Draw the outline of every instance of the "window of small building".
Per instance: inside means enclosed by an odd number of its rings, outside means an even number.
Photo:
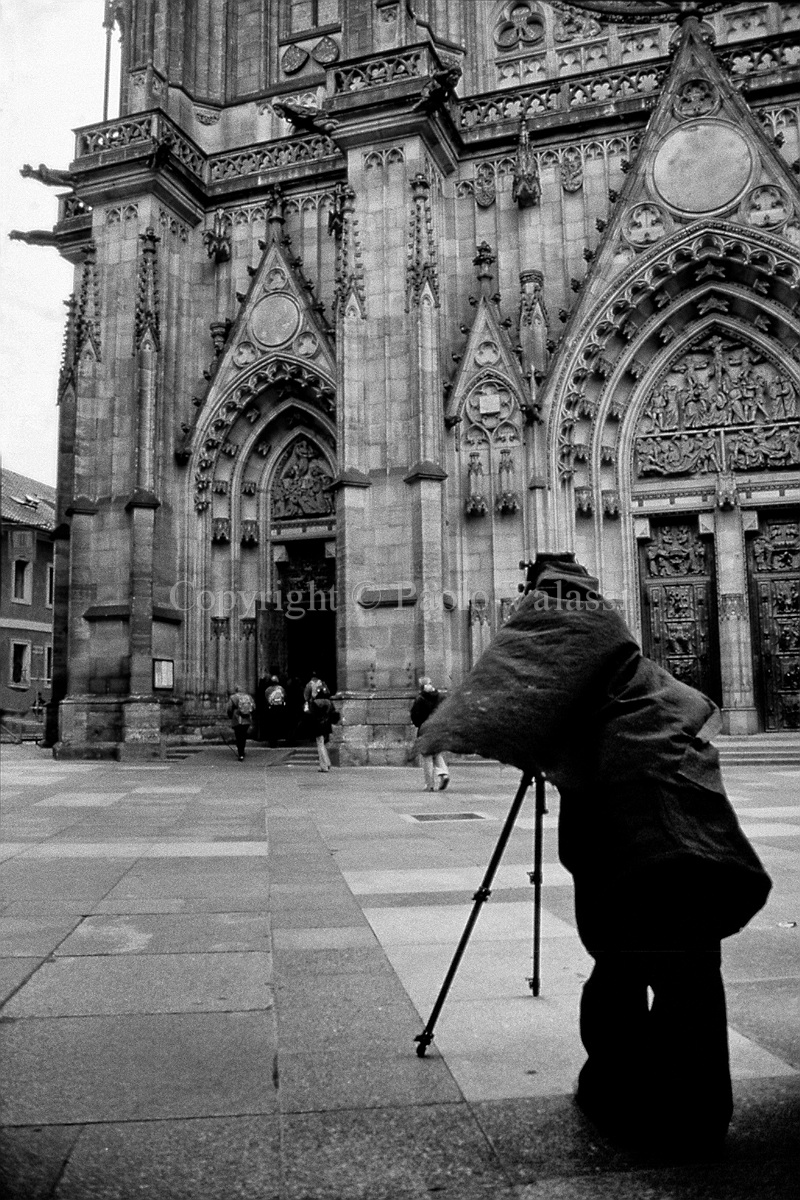
[[[54,587],[55,571],[54,564],[50,563],[47,567],[46,582],[46,607],[53,607],[54,603]]]
[[[339,0],[287,0],[287,36],[292,36],[320,28],[338,24],[340,19],[339,10]]]
[[[32,587],[33,565],[30,561],[23,559],[16,559],[13,564],[12,575],[12,598],[14,602],[32,604]]]
[[[9,681],[11,687],[26,688],[30,687],[30,663],[31,647],[29,642],[11,642],[10,676]]]
[[[44,681],[45,685],[49,687],[52,683],[53,667],[53,649],[52,644],[45,645],[45,658]]]

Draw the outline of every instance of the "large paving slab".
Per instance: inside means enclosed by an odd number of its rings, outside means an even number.
[[[218,912],[220,913],[162,915],[146,914],[88,916],[57,946],[56,956],[130,954],[163,954],[197,952],[261,951],[269,954],[271,944],[270,919],[267,913]]]
[[[583,1058],[577,1015],[580,990],[592,964],[575,934],[570,878],[556,859],[557,796],[549,789],[544,851],[542,994],[530,994],[532,810],[527,800],[423,1059],[414,1040],[429,1016],[519,780],[515,771],[454,763],[452,787],[443,796],[420,793],[420,773],[412,768],[341,769],[319,777],[312,766],[267,766],[267,756],[249,758],[245,771],[222,749],[170,764],[91,764],[92,771],[57,771],[39,757],[26,787],[25,747],[20,749],[13,817],[21,838],[0,850],[0,884],[8,882],[0,916],[8,956],[0,959],[1,1139],[9,1200],[126,1200],[135,1195],[195,1200],[240,1196],[271,1200],[417,1200],[439,1194],[458,1200],[685,1200],[786,1200],[797,1193],[799,1096],[797,873],[800,868],[800,774],[739,769],[731,791],[776,882],[768,904],[740,937],[727,940],[724,953],[736,1111],[724,1153],[711,1161],[635,1157],[604,1141],[572,1103],[571,1092]],[[114,796],[111,804],[39,805],[44,798]],[[477,812],[479,820],[453,820],[458,812]],[[418,822],[414,814],[448,819]]]
[[[0,1057],[3,1063],[4,1093],[0,1114],[0,1125],[43,1125],[266,1113],[276,1111],[277,1099],[273,1077],[276,1049],[273,1015],[270,1011],[106,1016],[16,1020],[0,1025]]]
[[[117,955],[96,957],[60,957],[43,965],[33,979],[6,1004],[2,1014],[7,1018],[32,1017],[66,1017],[129,1014],[250,1011],[271,1008],[271,955],[257,952],[237,953],[222,954],[179,953],[135,958]]]
[[[129,1200],[133,1197],[159,1200],[281,1200],[280,1130],[276,1117],[248,1115],[232,1118],[130,1122],[88,1127],[81,1132],[56,1191],[54,1200],[88,1200],[94,1196],[109,1200]]]

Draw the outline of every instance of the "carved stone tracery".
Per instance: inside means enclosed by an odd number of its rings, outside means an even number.
[[[529,0],[511,0],[504,7],[499,21],[494,30],[494,40],[500,51],[522,50],[543,40],[545,32],[542,18],[535,5]]]

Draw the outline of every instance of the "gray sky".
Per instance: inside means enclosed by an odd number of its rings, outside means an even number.
[[[57,428],[56,392],[66,312],[63,303],[73,288],[73,270],[54,249],[35,247],[7,240],[9,230],[50,229],[56,221],[59,190],[19,176],[23,163],[66,169],[74,154],[73,128],[102,121],[105,32],[102,27],[105,0],[0,0],[0,109],[2,113],[3,143],[0,165],[0,449],[4,467],[55,485]],[[117,97],[112,94],[110,114],[117,114]]]

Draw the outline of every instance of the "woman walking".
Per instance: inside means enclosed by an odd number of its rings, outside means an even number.
[[[429,676],[424,676],[419,679],[420,690],[411,707],[410,713],[411,721],[417,728],[417,738],[421,733],[421,727],[436,709],[440,702],[440,695]],[[426,791],[444,790],[449,784],[449,774],[446,762],[441,752],[430,755],[421,755]]]

